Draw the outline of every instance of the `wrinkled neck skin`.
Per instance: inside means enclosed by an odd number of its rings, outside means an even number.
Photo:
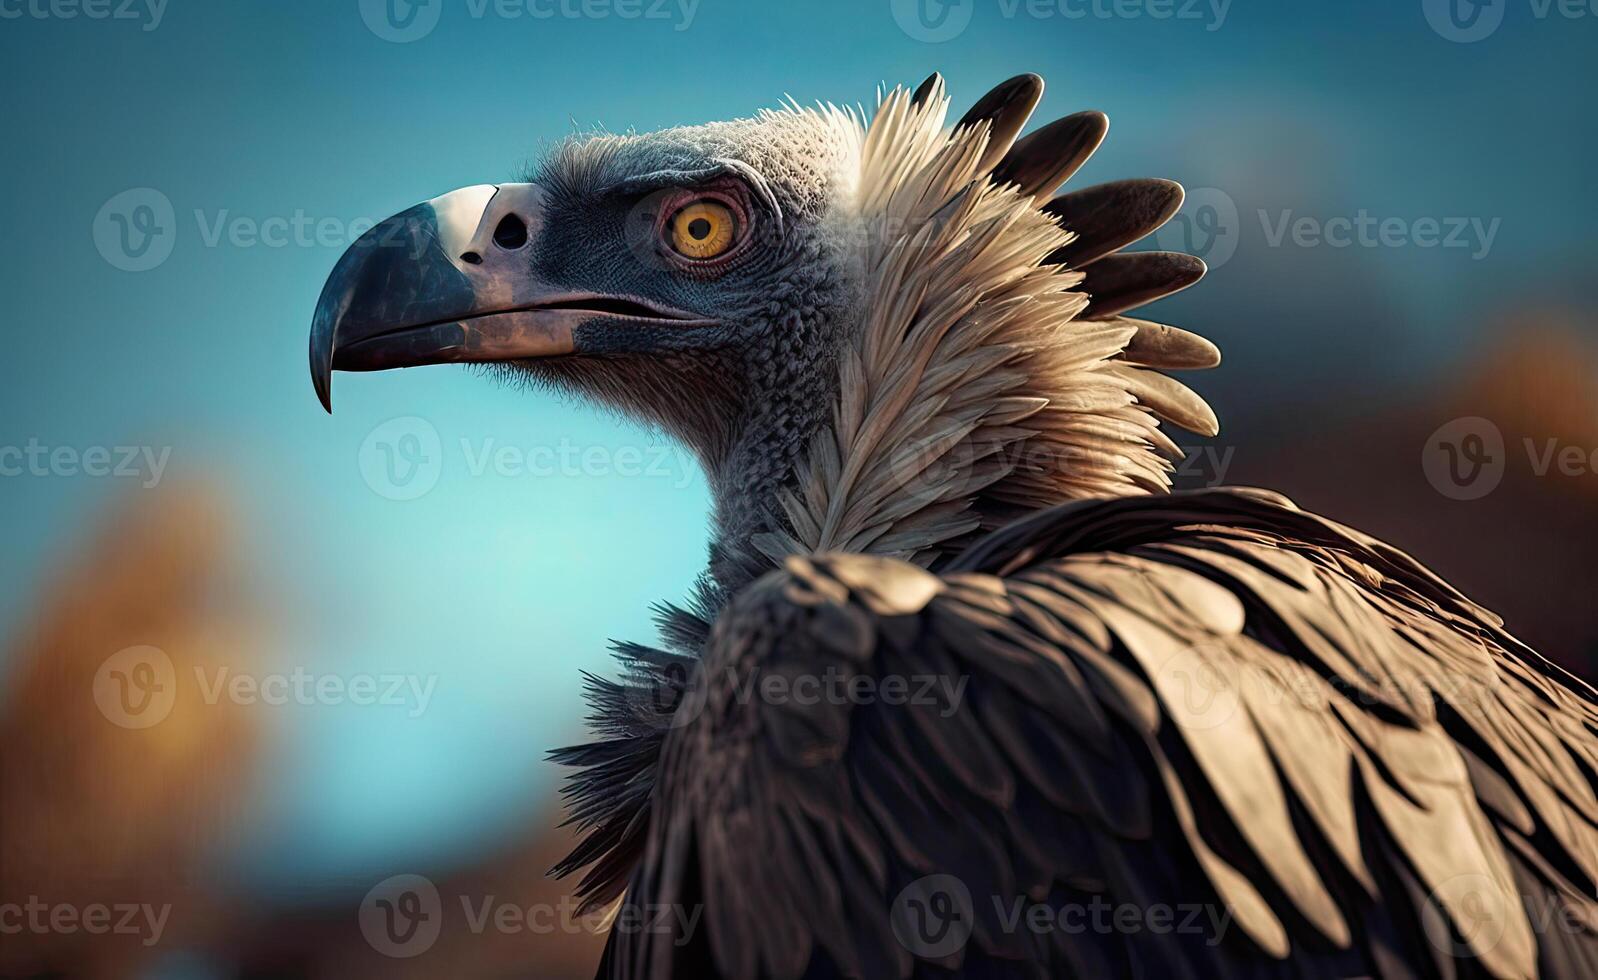
[[[709,563],[701,582],[703,597],[713,608],[771,568],[773,563],[751,543],[758,535],[781,530],[785,524],[778,494],[796,489],[798,465],[815,433],[830,421],[840,379],[834,359],[814,357],[815,351],[835,349],[837,337],[860,315],[861,302],[846,291],[841,304],[806,304],[806,313],[793,315],[764,333],[769,341],[749,353],[740,375],[750,380],[738,412],[740,421],[719,453],[701,454],[713,500]],[[815,289],[815,297],[839,295],[830,289]]]
[[[713,585],[717,600],[728,598],[770,567],[770,563],[750,543],[755,536],[781,528],[778,492],[794,483],[794,467],[806,439],[823,422],[828,403],[821,393],[795,388],[786,390],[761,408],[758,416],[751,418],[726,456],[707,473],[713,498],[712,531],[706,585]]]

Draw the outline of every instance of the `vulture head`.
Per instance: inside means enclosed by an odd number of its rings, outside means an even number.
[[[1077,497],[1164,491],[1179,452],[1160,420],[1209,435],[1217,426],[1206,404],[1158,370],[1211,367],[1219,353],[1201,337],[1120,314],[1198,280],[1204,265],[1185,254],[1119,251],[1161,225],[1181,205],[1181,187],[1166,180],[1125,180],[1052,197],[1105,137],[1105,116],[1081,112],[1020,136],[1043,91],[1035,74],[1004,82],[952,125],[942,79],[935,75],[916,90],[882,94],[875,112],[793,104],[746,119],[639,135],[586,135],[561,143],[520,182],[455,189],[382,222],[347,250],[326,284],[315,313],[309,361],[318,396],[330,408],[332,373],[463,362],[491,365],[493,372],[586,397],[664,430],[698,454],[716,501],[707,598],[729,594],[788,554],[842,550],[902,557],[929,566],[1017,514]]]

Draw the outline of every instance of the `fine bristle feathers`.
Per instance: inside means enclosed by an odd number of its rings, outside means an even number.
[[[1102,320],[1144,305],[1193,285],[1203,277],[1207,268],[1201,259],[1181,253],[1163,252],[1137,252],[1109,254],[1082,270],[1085,277],[1082,288],[1092,298],[1083,314],[1083,319]]]
[[[996,183],[1015,183],[1023,195],[1040,199],[1046,198],[1070,179],[1101,145],[1108,131],[1108,117],[1096,110],[1074,114],[1055,121],[1018,140],[993,171],[992,178]]]
[[[1207,435],[1216,432],[1215,415],[1195,393],[1155,371],[1211,367],[1220,357],[1213,345],[1186,331],[1114,315],[1195,282],[1204,269],[1198,259],[1163,253],[1111,254],[1154,228],[1181,202],[1180,187],[1165,181],[1128,181],[1091,189],[1039,207],[1058,181],[1076,170],[1103,132],[1093,113],[1075,115],[1018,143],[1014,139],[1042,93],[1042,80],[1024,74],[994,89],[954,127],[944,128],[949,106],[942,77],[934,74],[912,93],[898,88],[884,95],[860,142],[857,216],[864,227],[891,231],[867,239],[865,310],[839,360],[840,382],[830,425],[817,432],[799,465],[796,488],[779,496],[787,527],[760,536],[755,547],[772,560],[797,552],[845,550],[892,556],[927,565],[1023,512],[1082,497],[1163,492],[1182,450],[1159,427],[1161,421]],[[1059,264],[1077,241],[1094,261],[1082,270]]]
[[[1063,225],[1076,233],[1076,239],[1049,255],[1048,262],[1074,268],[1082,268],[1147,236],[1165,224],[1181,207],[1184,197],[1182,187],[1173,181],[1149,178],[1117,181],[1093,186],[1061,196],[1045,204],[1043,210],[1059,219]]]

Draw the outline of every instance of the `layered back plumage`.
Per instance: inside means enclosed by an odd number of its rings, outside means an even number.
[[[1120,251],[1174,214],[1181,190],[1164,180],[1109,183],[1044,202],[1103,139],[1103,116],[1078,113],[1017,139],[1042,90],[1034,75],[1001,84],[952,128],[938,77],[911,94],[895,89],[858,133],[858,180],[836,205],[859,229],[863,301],[838,350],[836,401],[769,505],[781,513],[754,543],[777,565],[696,614],[665,615],[666,650],[624,645],[622,681],[589,680],[598,741],[554,754],[577,771],[566,790],[584,839],[556,872],[586,871],[577,891],[588,907],[695,909],[695,923],[611,934],[601,977],[1061,976],[1598,975],[1593,889],[1598,877],[1598,704],[1593,691],[1523,646],[1493,617],[1394,548],[1260,491],[1206,490],[1163,497],[1177,448],[1160,423],[1213,434],[1214,413],[1162,371],[1213,366],[1219,354],[1198,336],[1121,315],[1197,280],[1204,266],[1187,255]],[[1224,910],[1225,919],[1177,928],[1017,929],[1023,913],[1095,907]],[[950,684],[907,699],[854,695],[913,678]],[[800,697],[800,680],[847,679],[850,692]]]

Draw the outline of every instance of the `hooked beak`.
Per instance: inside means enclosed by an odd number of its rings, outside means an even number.
[[[560,356],[576,352],[575,330],[593,320],[681,327],[710,325],[716,322],[635,297],[572,291],[538,279],[530,253],[541,229],[543,190],[536,183],[468,186],[403,211],[368,230],[341,257],[323,288],[314,316],[309,349],[312,381],[323,407],[330,412],[332,371],[373,371],[430,364],[503,361]]]

